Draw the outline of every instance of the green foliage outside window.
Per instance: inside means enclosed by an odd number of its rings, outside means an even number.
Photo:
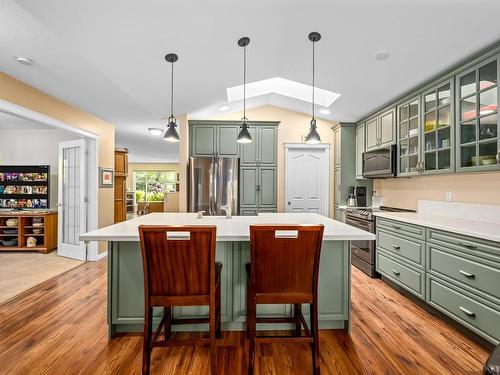
[[[176,192],[176,179],[177,173],[174,171],[134,171],[133,174],[134,188],[137,202],[142,202],[147,201],[149,202],[164,201],[164,193],[169,192]]]

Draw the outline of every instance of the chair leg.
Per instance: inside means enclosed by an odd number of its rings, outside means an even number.
[[[164,330],[165,340],[167,340],[171,338],[171,329],[172,311],[172,307],[168,306],[169,307],[165,306],[164,309],[164,316],[166,317],[165,322]]]
[[[295,329],[295,336],[300,337],[301,335],[302,324],[300,319],[299,314],[301,311],[301,304],[294,304],[294,309]]]
[[[313,302],[310,306],[311,324],[311,334],[313,338],[313,342],[311,345],[312,353],[313,375],[320,375],[320,370],[319,347],[319,339],[318,318],[317,299],[315,298]]]
[[[221,282],[219,282],[217,287],[216,290],[216,338],[219,339],[222,337],[221,330]]]
[[[216,375],[217,371],[217,358],[216,335],[216,321],[215,302],[210,307],[209,318],[210,340],[210,375]]]
[[[249,287],[248,293],[247,316],[247,330],[249,338],[249,357],[248,374],[253,375],[254,371],[255,353],[255,347],[256,325],[256,307],[254,295],[250,285]]]
[[[145,375],[149,375],[150,371],[150,367],[151,351],[152,347],[151,345],[152,331],[152,314],[153,310],[152,307],[148,307],[145,312],[144,321],[143,349],[143,353],[142,374]]]

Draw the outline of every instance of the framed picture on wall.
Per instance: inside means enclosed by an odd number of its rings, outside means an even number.
[[[114,184],[114,171],[112,168],[108,168],[100,167],[99,170],[99,187],[104,188],[112,188]]]

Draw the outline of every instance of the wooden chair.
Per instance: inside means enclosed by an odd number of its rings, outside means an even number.
[[[210,352],[211,374],[216,374],[216,337],[220,337],[221,327],[220,309],[221,283],[220,279],[222,264],[215,262],[216,248],[216,226],[154,226],[140,225],[139,229],[144,275],[145,308],[144,321],[143,362],[142,374],[149,374],[152,348],[157,347],[183,346],[194,345],[210,345]],[[203,338],[176,340],[170,340],[172,324],[197,324],[199,323],[209,323],[209,338]],[[172,319],[172,306],[202,306],[209,305],[209,318],[193,319]],[[163,307],[164,313],[160,323],[153,335],[152,330],[153,307]],[[164,334],[164,340],[158,340],[163,328]]]
[[[249,339],[249,374],[254,374],[255,344],[260,343],[289,342],[296,343],[310,343],[312,351],[313,374],[320,374],[319,357],[318,312],[318,280],[320,256],[323,234],[323,225],[250,225],[250,248],[251,264],[247,264],[247,279],[248,283],[247,298],[247,335]],[[256,304],[292,304],[294,308],[293,318],[256,318]],[[256,323],[291,323],[295,324],[294,336],[257,336]],[[301,308],[302,304],[310,304],[311,327],[307,327]],[[306,335],[302,337],[302,325]]]

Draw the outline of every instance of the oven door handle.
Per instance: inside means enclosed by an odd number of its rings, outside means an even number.
[[[367,231],[371,233],[374,233],[374,223],[370,221],[363,221],[347,217],[346,220],[346,224],[351,225],[363,230]]]

